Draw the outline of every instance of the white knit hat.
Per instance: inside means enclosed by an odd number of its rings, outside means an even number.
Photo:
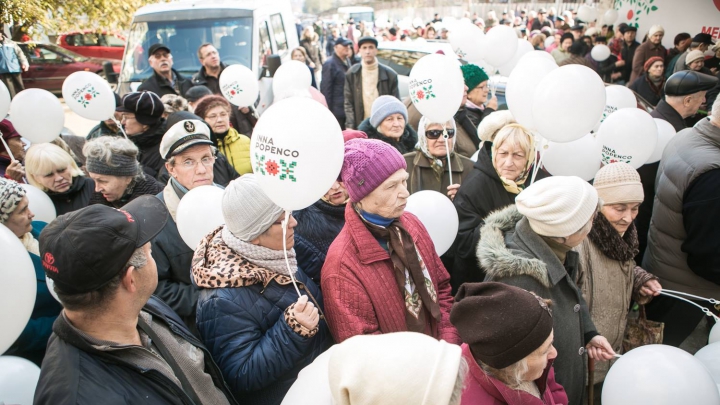
[[[598,171],[595,177],[593,185],[604,204],[631,203],[643,202],[644,198],[644,193],[639,173],[629,164],[622,162],[617,162],[605,166]]]
[[[331,392],[336,405],[430,405],[448,404],[454,389],[462,354],[460,346],[450,344],[423,334],[411,332],[399,332],[381,335],[359,335],[351,338],[336,346],[329,362],[329,379]]]
[[[226,227],[236,237],[247,242],[251,241],[259,236],[269,228],[277,219],[284,210],[280,207],[274,204],[261,188],[254,174],[246,174],[230,182],[224,192],[222,203],[222,210]]]
[[[660,32],[664,33],[665,31],[663,27],[659,25],[654,25],[649,29],[648,36],[649,37],[650,37],[654,35],[655,33]]]
[[[694,61],[700,59],[704,59],[704,53],[697,49],[695,50],[689,51],[685,59],[685,64],[688,65]]]
[[[554,237],[567,237],[577,232],[590,221],[598,206],[598,193],[590,184],[578,177],[572,176],[554,176],[537,181],[520,193],[516,198],[516,205],[519,212],[528,218],[531,228],[539,235]]]

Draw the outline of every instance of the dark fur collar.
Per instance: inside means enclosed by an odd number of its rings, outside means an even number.
[[[600,212],[596,217],[593,223],[592,229],[588,237],[600,250],[605,255],[613,260],[626,261],[633,259],[639,253],[639,243],[637,235],[637,231],[633,222],[622,237],[619,233],[605,217]]]

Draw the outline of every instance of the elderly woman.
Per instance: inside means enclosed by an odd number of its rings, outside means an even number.
[[[644,73],[628,86],[628,87],[636,92],[646,100],[655,106],[660,100],[664,99],[664,85],[665,81],[664,70],[664,62],[662,57],[655,56],[648,59],[644,65]]]
[[[478,126],[484,117],[496,111],[498,107],[498,102],[496,97],[494,96],[488,101],[489,88],[488,84],[489,78],[483,69],[473,64],[468,64],[461,67],[463,74],[465,84],[468,88],[467,99],[465,106],[467,116],[474,127]]]
[[[689,51],[685,59],[685,63],[686,69],[703,73],[710,75],[715,75],[712,71],[704,66],[705,57],[704,52],[697,49]]]
[[[222,209],[226,224],[209,233],[196,249],[192,269],[193,282],[202,289],[197,310],[197,325],[202,339],[222,371],[224,377],[236,399],[243,404],[279,404],[297,377],[299,372],[332,344],[325,321],[322,317],[323,297],[318,287],[302,270],[303,263],[297,261],[294,249],[294,229],[297,223],[292,216],[284,223],[284,212],[264,194],[255,176],[251,174],[232,181],[223,195]],[[283,237],[287,248],[288,266],[283,251]],[[299,298],[294,283],[302,294]]]
[[[604,204],[599,214],[595,216],[592,228],[587,238],[578,246],[579,258],[579,270],[576,274],[576,283],[587,303],[590,309],[590,313],[599,333],[607,338],[615,352],[621,352],[629,308],[632,300],[645,304],[658,294],[661,288],[657,278],[636,265],[634,258],[638,252],[639,245],[636,228],[633,222],[638,213],[639,207],[644,198],[643,189],[638,172],[626,163],[618,162],[605,166],[597,172],[593,185]],[[602,383],[608,371],[609,363],[601,363],[596,366],[594,383],[596,387],[595,392],[599,395],[602,390]],[[599,404],[599,398],[594,401]]]
[[[459,290],[451,314],[451,321],[456,327],[463,341],[462,350],[464,358],[469,365],[469,372],[462,398],[462,404],[470,405],[481,404],[549,405],[569,403],[564,389],[555,380],[555,372],[552,364],[558,353],[553,344],[554,337],[552,312],[549,307],[550,302],[529,291],[501,283],[487,282],[465,284]]]
[[[152,255],[156,263],[158,276],[158,283],[155,294],[171,307],[183,320],[194,332],[196,308],[199,291],[193,284],[190,278],[190,270],[194,247],[188,247],[181,237],[177,227],[177,211],[180,201],[188,192],[196,187],[214,184],[215,149],[210,138],[210,130],[206,124],[199,120],[182,120],[173,125],[163,137],[160,147],[160,152],[170,176],[168,183],[157,197],[165,203],[171,216],[163,229],[152,241]]]
[[[559,44],[557,48],[552,51],[551,54],[557,63],[559,64],[571,56],[569,50],[574,42],[574,37],[572,33],[566,32],[560,38]]]
[[[252,172],[250,157],[250,138],[240,133],[230,125],[230,116],[233,109],[230,104],[224,97],[215,95],[205,97],[199,101],[195,109],[195,114],[208,123],[212,132],[211,139],[219,150],[227,159],[237,171],[241,175]]]
[[[373,103],[370,117],[361,122],[357,129],[367,134],[368,138],[380,140],[389,144],[396,148],[402,154],[411,152],[414,150],[418,140],[417,134],[413,128],[408,122],[408,111],[405,105],[399,100],[392,96],[385,95],[377,98]]]
[[[345,143],[345,156],[341,176],[350,197],[345,213],[345,226],[331,246],[321,276],[323,292],[326,298],[328,324],[335,340],[339,342],[356,335],[409,331],[421,333],[452,343],[460,343],[456,330],[449,322],[449,313],[452,302],[448,275],[425,228],[414,215],[404,212],[408,197],[406,163],[402,156],[392,147],[381,141],[369,139],[354,139]]]
[[[132,142],[124,138],[108,136],[102,136],[86,143],[83,149],[83,153],[86,157],[86,168],[90,178],[95,182],[95,191],[90,199],[89,204],[102,204],[117,208],[121,207],[139,196],[149,194],[154,195],[162,191],[162,185],[144,172],[138,160],[139,151],[137,146]]]
[[[167,129],[167,121],[163,118],[164,106],[159,96],[150,91],[127,93],[122,100],[122,105],[115,110],[123,113],[121,123],[127,136],[140,150],[139,159],[144,171],[152,177],[157,177],[164,164],[159,153],[159,143]]]
[[[42,222],[33,222],[34,215],[29,208],[29,201],[25,190],[19,184],[12,180],[0,178],[0,224],[5,225],[21,242],[29,254],[34,266],[37,284],[35,303],[30,319],[19,337],[4,354],[22,357],[32,361],[40,366],[44,356],[49,337],[52,333],[52,325],[62,309],[60,305],[50,294],[40,256],[38,238],[46,224]]]
[[[404,155],[409,175],[408,184],[408,190],[411,194],[424,190],[432,190],[447,194],[450,199],[454,198],[462,182],[472,170],[473,161],[456,153],[454,139],[456,132],[454,119],[444,123],[434,123],[424,117],[420,121],[418,150]],[[451,185],[449,170],[452,170],[453,182]],[[448,159],[448,150],[450,151],[450,158]],[[448,160],[451,165],[448,169]],[[445,141],[447,135],[447,146]]]
[[[4,143],[0,141],[0,177],[8,178],[24,184],[25,171],[22,165],[26,152],[25,149],[26,145],[23,141],[20,135],[15,129],[12,123],[6,119],[0,120],[0,132]],[[9,147],[9,151],[6,149],[5,144]]]
[[[25,159],[25,167],[27,178],[29,183],[45,192],[52,200],[58,216],[88,206],[95,189],[95,184],[93,180],[86,177],[73,158],[59,146],[50,143],[34,144],[28,150]]]
[[[516,197],[529,181],[535,154],[533,135],[518,123],[505,124],[514,120],[509,112],[502,111],[491,115],[482,127],[481,135],[487,139],[480,150],[473,169],[459,189],[453,202],[458,213],[459,221],[458,235],[454,244],[454,261],[451,273],[452,286],[455,293],[464,282],[481,282],[485,276],[477,261],[476,251],[484,219],[492,212],[513,204]],[[497,127],[501,128],[496,135],[490,134]]]
[[[583,398],[586,368],[585,354],[596,360],[609,360],[615,354],[607,340],[597,332],[589,313],[587,306],[571,275],[578,271],[579,254],[571,249],[580,245],[591,230],[592,222],[600,203],[596,190],[586,182],[577,177],[554,176],[537,181],[517,195],[515,205],[489,215],[485,220],[477,250],[478,259],[487,275],[485,281],[495,281],[523,288],[553,302],[555,343],[558,353],[556,362],[557,380],[567,391],[570,404],[580,404]]]
[[[297,61],[304,63],[310,71],[311,75],[311,86],[317,89],[318,87],[316,82],[314,64],[309,58],[306,49],[301,46],[300,47],[294,48],[291,53],[291,59]]]

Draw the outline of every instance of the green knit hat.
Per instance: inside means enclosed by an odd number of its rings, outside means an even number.
[[[485,72],[483,69],[476,65],[472,64],[467,64],[461,66],[465,83],[468,88],[468,91],[472,91],[476,87],[483,82],[489,80],[489,76]]]

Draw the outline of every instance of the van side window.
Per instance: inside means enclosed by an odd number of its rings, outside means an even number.
[[[266,65],[266,61],[265,59],[267,55],[271,55],[272,51],[269,30],[268,26],[267,21],[260,22],[259,29],[260,46],[259,49],[259,62],[258,66],[262,67]]]
[[[288,51],[288,46],[287,39],[281,14],[280,13],[272,15],[270,17],[274,35],[275,41],[277,45],[278,51]]]

